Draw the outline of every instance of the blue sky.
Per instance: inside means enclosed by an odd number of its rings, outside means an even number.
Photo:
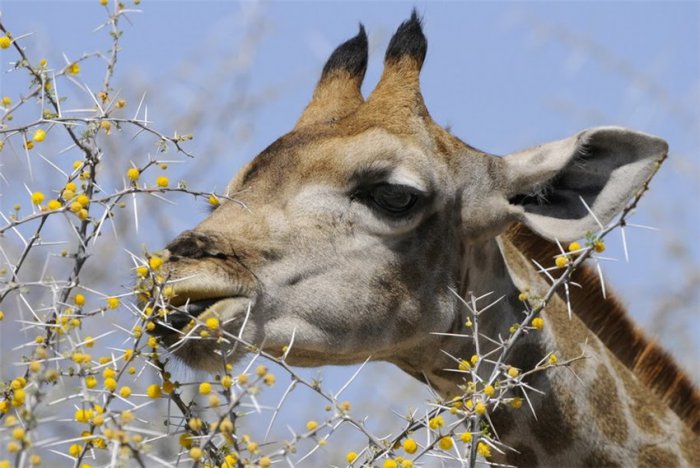
[[[354,35],[362,21],[370,37],[370,63],[363,90],[369,94],[379,75],[385,46],[398,24],[409,16],[413,4],[423,17],[429,49],[422,76],[423,95],[434,119],[474,146],[499,155],[573,134],[584,128],[599,125],[624,125],[661,136],[670,142],[671,155],[633,221],[658,227],[662,232],[636,230],[628,233],[632,261],[607,264],[606,274],[640,322],[655,334],[654,312],[662,295],[681,295],[687,277],[700,266],[700,79],[700,2],[284,2],[248,3],[203,1],[193,2],[142,0],[143,13],[133,15],[125,30],[116,83],[130,96],[139,96],[141,89],[149,89],[149,117],[154,123],[186,120],[188,112],[204,103],[191,101],[202,86],[212,86],[209,107],[243,87],[248,95],[265,98],[245,118],[246,137],[216,154],[202,155],[210,166],[191,186],[222,188],[239,167],[292,126],[312,92],[325,58],[337,44]],[[3,22],[15,35],[30,31],[36,34],[25,42],[34,57],[46,56],[51,63],[61,63],[62,52],[73,59],[82,53],[109,47],[105,33],[91,31],[104,20],[104,11],[97,1],[0,1]],[[679,309],[680,319],[661,338],[677,352],[684,351],[683,363],[697,370],[697,345],[688,350],[687,343],[697,342],[700,332],[696,320],[700,314],[697,294],[691,296],[690,302]],[[248,71],[233,81],[222,75],[210,82],[217,61],[239,52],[250,21],[261,23],[261,38],[250,55],[241,57]],[[194,154],[207,149],[212,139],[228,139],[231,128],[222,124],[222,131],[202,128],[190,146]],[[174,232],[191,227],[205,212],[193,206],[187,215],[176,214],[169,228]],[[0,95],[16,94],[25,88],[20,77],[4,74],[0,76]],[[81,77],[87,82],[100,83],[102,71],[85,65]],[[396,389],[378,389],[377,399],[394,399]],[[326,370],[326,379],[339,381],[347,370]],[[613,241],[609,254],[622,258],[622,248]],[[13,56],[0,52],[3,71]],[[673,254],[672,246],[681,247],[681,254]],[[5,193],[4,208],[12,197]],[[159,249],[158,240],[147,247]]]

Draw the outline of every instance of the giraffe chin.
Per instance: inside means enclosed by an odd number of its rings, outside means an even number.
[[[220,372],[226,363],[234,363],[245,354],[240,346],[236,346],[233,336],[237,336],[253,303],[249,297],[231,297],[218,300],[197,316],[197,321],[191,321],[180,330],[162,336],[163,344],[173,357],[187,366],[193,369],[215,372]],[[211,318],[219,319],[219,327],[216,331],[212,331],[201,324]],[[201,337],[200,332],[205,330],[209,333],[209,337]],[[222,332],[223,340],[218,339],[218,332]]]

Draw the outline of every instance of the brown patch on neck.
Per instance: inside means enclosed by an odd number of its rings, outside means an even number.
[[[598,275],[590,267],[585,266],[574,273],[572,280],[583,288],[570,288],[572,309],[585,324],[627,368],[631,370],[639,380],[665,401],[674,412],[696,433],[700,433],[700,393],[691,380],[672,357],[633,323],[621,302],[609,292],[607,299],[602,297]],[[560,253],[558,246],[540,237],[521,224],[514,224],[505,234],[516,247],[528,258],[533,258],[543,264],[551,264],[554,257]]]

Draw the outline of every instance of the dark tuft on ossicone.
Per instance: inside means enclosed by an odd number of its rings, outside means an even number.
[[[405,56],[409,56],[413,58],[417,61],[419,67],[422,66],[427,50],[427,41],[423,33],[420,20],[414,7],[410,19],[401,24],[392,38],[387,49],[385,59],[386,62],[397,60]]]
[[[345,70],[353,76],[357,76],[362,80],[367,69],[368,55],[368,41],[364,26],[360,24],[358,34],[336,48],[327,61],[323,69],[321,80],[330,74],[337,71]]]

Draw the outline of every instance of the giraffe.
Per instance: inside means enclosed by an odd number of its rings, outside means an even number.
[[[474,343],[448,335],[464,331],[464,310],[458,295],[493,293],[504,297],[481,321],[482,334],[507,336],[509,326],[522,316],[523,304],[517,299],[521,290],[540,291],[547,287],[529,259],[551,259],[555,241],[570,242],[596,229],[596,219],[607,224],[642,185],[668,150],[666,142],[654,136],[617,127],[587,129],[571,137],[498,158],[463,143],[432,120],[421,95],[419,77],[428,46],[415,10],[390,39],[380,80],[366,100],[360,90],[368,62],[365,28],[330,54],[310,102],[291,131],[274,142],[237,173],[227,188],[228,198],[194,229],[183,232],[167,245],[162,255],[175,289],[171,305],[180,308],[154,330],[180,360],[192,367],[216,372],[224,361],[239,360],[242,350],[223,355],[215,341],[179,339],[191,318],[218,317],[226,329],[267,350],[278,350],[295,339],[286,361],[296,366],[343,365],[370,359],[388,361],[447,396],[458,394],[463,379],[448,356],[472,356]],[[526,466],[700,466],[700,397],[692,382],[670,357],[636,328],[616,298],[603,299],[593,286],[571,297],[575,314],[570,319],[563,300],[556,295],[542,314],[545,324],[541,332],[528,334],[513,350],[511,364],[527,371],[552,350],[569,359],[584,351],[586,358],[560,369],[534,374],[529,384],[545,392],[532,397],[533,413],[501,408],[489,414],[495,431],[510,450],[493,461]],[[584,267],[575,280],[589,287],[596,276]],[[578,198],[584,198],[594,217]]]

